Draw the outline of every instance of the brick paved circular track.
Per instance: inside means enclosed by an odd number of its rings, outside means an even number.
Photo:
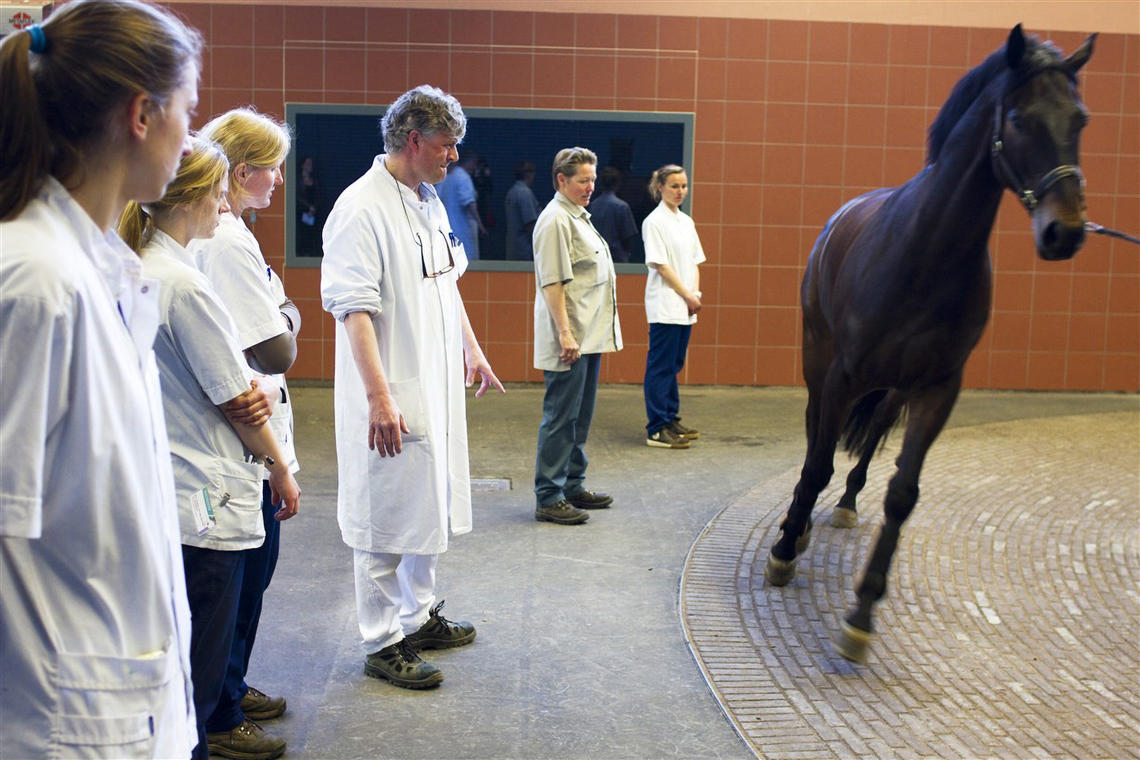
[[[826,524],[851,462],[837,455],[837,471],[816,509],[813,544],[799,560],[796,579],[784,589],[765,585],[762,570],[799,470],[753,488],[714,519],[693,545],[681,582],[681,612],[691,650],[728,717],[757,755],[764,758],[931,757],[958,758],[1140,758],[1140,415],[1111,413],[996,423],[944,431],[926,459],[918,505],[905,526],[890,574],[888,596],[876,607],[877,634],[866,665],[849,664],[830,643],[850,605],[881,515],[881,502],[901,433],[873,465],[860,500],[860,525],[846,532]]]

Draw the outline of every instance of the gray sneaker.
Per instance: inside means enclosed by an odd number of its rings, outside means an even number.
[[[686,449],[690,447],[690,441],[682,438],[673,432],[669,427],[665,427],[647,436],[646,440],[646,444],[651,447],[667,448],[674,449]]]
[[[544,521],[567,525],[581,524],[589,520],[589,513],[584,510],[573,506],[563,499],[553,504],[536,507],[535,516],[536,521]]]

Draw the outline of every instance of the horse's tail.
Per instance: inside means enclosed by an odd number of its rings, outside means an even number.
[[[858,400],[849,414],[842,431],[844,449],[851,455],[861,456],[871,447],[884,444],[891,429],[899,423],[904,406],[899,395],[886,389],[881,389],[870,392]]]

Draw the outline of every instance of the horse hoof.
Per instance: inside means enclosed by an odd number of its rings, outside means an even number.
[[[810,526],[796,539],[795,550],[797,557],[805,552],[810,544],[812,530]]]
[[[846,659],[856,663],[862,664],[866,663],[868,650],[873,639],[873,634],[854,627],[845,620],[841,624],[841,630],[835,640],[835,645],[839,654]]]
[[[835,528],[848,529],[855,527],[858,521],[858,515],[856,511],[852,509],[836,507],[832,512],[830,518],[830,525]]]
[[[795,577],[795,568],[796,560],[784,561],[774,556],[770,555],[764,571],[766,580],[772,585],[781,587],[786,585]]]

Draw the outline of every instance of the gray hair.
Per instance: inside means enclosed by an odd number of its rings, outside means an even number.
[[[386,111],[380,122],[385,151],[390,154],[398,153],[406,147],[409,134],[414,130],[426,135],[442,133],[459,140],[463,140],[466,130],[466,118],[457,99],[438,88],[425,84],[408,91],[399,97]]]

